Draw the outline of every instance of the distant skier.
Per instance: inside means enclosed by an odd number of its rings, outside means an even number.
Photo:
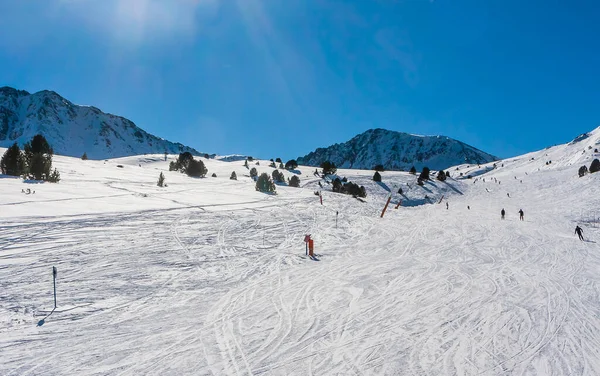
[[[504,207],[501,211],[501,219],[505,219],[505,212]]]
[[[510,194],[508,193],[507,192],[507,197],[509,197],[510,199]]]
[[[524,221],[524,213],[522,209],[520,209],[518,213],[519,213],[520,217],[520,220],[523,221]]]
[[[470,206],[467,206],[468,210],[470,210]]]
[[[577,225],[575,229],[575,232],[578,236],[581,241],[585,241],[584,240],[582,233],[583,232],[582,228]]]
[[[446,202],[447,211],[449,208],[449,204],[450,203]]]

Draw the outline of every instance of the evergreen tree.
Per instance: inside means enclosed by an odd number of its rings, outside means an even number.
[[[332,185],[332,191],[337,193],[341,193],[342,191],[342,183],[340,179],[338,178],[337,178],[333,180]]]
[[[251,178],[256,178],[258,175],[256,168],[252,167],[254,168],[250,169],[250,174]]]
[[[278,170],[277,169],[272,172],[272,177],[274,182],[281,183],[285,182],[285,178],[283,174]]]
[[[377,170],[373,176],[373,181],[377,182],[381,182],[382,180],[380,179],[382,179],[380,174]]]
[[[323,171],[323,175],[327,175],[334,174],[336,173],[337,169],[334,163],[329,161],[325,161],[321,163],[320,167],[321,167]]]
[[[300,185],[300,178],[299,180],[298,176],[294,175],[294,177],[293,175],[289,181],[289,186],[294,187],[299,187]]]
[[[275,162],[271,162],[269,165],[269,167],[276,168]]]
[[[437,175],[437,180],[442,181],[442,182],[446,180],[446,175],[443,170],[440,170]]]
[[[43,135],[39,134],[34,136],[30,142],[26,143],[24,147],[25,151],[25,158],[27,166],[27,175],[30,179],[50,181],[51,177],[53,182],[57,182],[60,179],[58,171],[51,173],[52,165],[52,160],[53,150]]]
[[[447,178],[451,177],[450,176],[450,174],[448,170],[445,172]]]
[[[598,159],[594,159],[591,164],[589,168],[589,172],[592,173],[594,173],[600,171],[600,160]]]
[[[204,164],[201,160],[196,160],[192,159],[188,161],[188,162],[186,170],[187,175],[193,177],[205,177],[208,172]]]
[[[275,162],[279,163],[283,163],[282,162],[281,158],[276,158]]]
[[[255,187],[257,191],[268,193],[266,192],[275,192],[276,188],[275,189],[275,184],[272,182],[267,173],[262,173],[257,180]]]
[[[15,143],[5,152],[0,161],[0,170],[2,174],[14,176],[20,176],[24,174],[26,166],[25,158],[19,147],[17,143]]]
[[[248,160],[245,160],[244,166],[248,169],[249,168],[248,164]]]
[[[212,177],[216,178],[217,176],[215,172],[214,174],[213,172]]]
[[[296,160],[292,159],[286,162],[285,167],[286,170],[292,170],[297,168],[298,166],[298,164]]]
[[[60,175],[57,169],[55,168],[54,170],[47,179],[48,182],[57,183],[60,181]]]
[[[164,187],[165,178],[163,173],[161,172],[158,179],[157,186],[162,187]]]
[[[420,180],[430,180],[430,169],[427,167],[423,167],[423,169],[419,177]]]
[[[88,160],[88,157],[86,152],[84,152],[81,158],[83,160]]]
[[[579,177],[583,177],[588,171],[587,165],[586,167],[585,165],[580,167],[578,173]]]
[[[231,173],[230,180],[237,180],[237,176],[235,171],[234,171]]]
[[[415,167],[413,165],[409,171],[410,174],[416,175],[416,171],[417,172]]]
[[[279,163],[278,169],[279,168],[280,169],[284,169],[284,167],[283,163]]]
[[[384,170],[384,166],[381,164],[379,164],[375,166],[374,165],[373,170],[381,172],[385,171]]]

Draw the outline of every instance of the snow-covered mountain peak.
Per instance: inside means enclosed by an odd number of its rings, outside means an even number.
[[[54,148],[55,153],[70,156],[80,156],[85,152],[91,159],[100,159],[150,153],[177,153],[188,151],[196,155],[201,153],[179,143],[173,143],[145,132],[131,121],[122,117],[106,113],[95,107],[76,105],[52,90],[44,90],[31,94],[26,91],[3,86],[0,90],[0,146],[8,147],[15,142],[22,145],[39,133],[43,134]]]
[[[418,169],[426,166],[430,168],[438,170],[465,163],[485,163],[497,160],[496,157],[461,142],[448,137],[439,135],[431,136],[416,135],[377,128],[368,130],[354,137],[347,142],[316,150],[303,157],[298,158],[299,163],[312,166],[318,166],[324,161],[328,160],[343,168],[349,168],[370,169],[380,164],[389,170],[407,170],[414,166]]]

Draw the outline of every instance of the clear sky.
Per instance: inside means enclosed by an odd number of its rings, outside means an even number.
[[[248,154],[264,158],[295,158],[323,146],[345,141],[369,128],[382,128],[419,134],[439,134],[452,137],[504,158],[565,142],[600,125],[600,2],[589,0],[167,0],[0,0],[0,84],[30,91],[52,89],[77,104],[93,105],[104,111],[127,117],[150,133],[197,148],[200,152]]]

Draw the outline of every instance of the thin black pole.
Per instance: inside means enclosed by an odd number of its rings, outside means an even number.
[[[54,293],[54,308],[57,308],[56,288],[56,281],[57,271],[56,267],[53,267],[53,275]]]

